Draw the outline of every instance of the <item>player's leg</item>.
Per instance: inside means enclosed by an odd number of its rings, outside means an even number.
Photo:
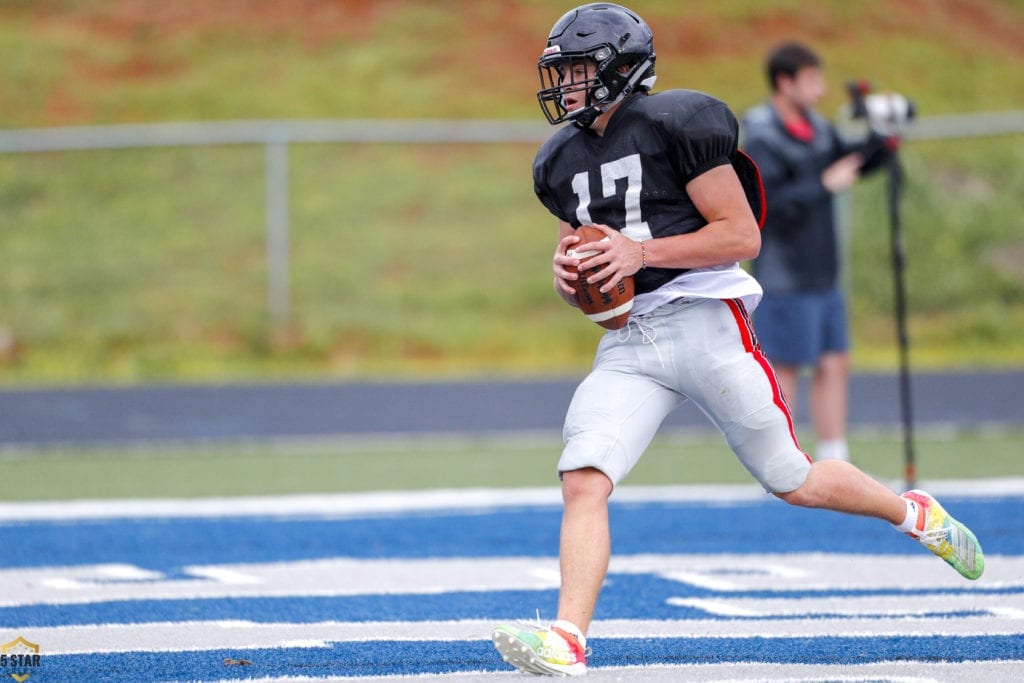
[[[685,391],[715,422],[743,464],[767,490],[789,503],[806,507],[817,507],[883,519],[893,524],[903,523],[907,506],[897,494],[848,463],[839,461],[812,462],[799,446],[789,406],[781,397],[781,389],[774,369],[761,352],[758,340],[741,304],[734,300],[701,307],[702,315],[720,318],[704,324],[705,328],[717,327],[723,331],[703,349],[693,377],[688,380]],[[701,375],[703,368],[714,368],[714,382]],[[710,391],[703,387],[726,387]]]
[[[689,317],[675,335],[686,341],[689,361],[681,370],[678,380],[680,390],[698,405],[724,435],[730,447],[750,473],[770,492],[791,491],[802,485],[811,466],[811,459],[800,449],[791,413],[775,371],[762,352],[742,303],[731,301],[709,301],[688,311]]]
[[[564,428],[565,446],[558,467],[561,478],[564,507],[559,550],[561,575],[557,620],[546,627],[541,623],[526,628],[504,625],[492,630],[493,642],[506,661],[526,673],[579,675],[586,672],[586,636],[607,570],[611,545],[608,518],[608,499],[615,485],[631,470],[650,442],[665,416],[684,399],[647,376],[644,368],[651,365],[657,352],[644,347],[643,334],[621,341],[612,333],[602,340],[593,372],[579,385],[568,410]]]
[[[564,505],[559,551],[561,578],[557,619],[547,626],[542,623],[529,624],[524,628],[513,625],[502,625],[492,630],[492,641],[506,662],[524,672],[545,675],[581,675],[586,673],[586,634],[607,571],[610,555],[610,541],[607,501],[612,489],[612,481],[598,469],[588,467],[562,473],[562,486]]]
[[[781,363],[774,364],[774,365],[780,389],[788,404],[792,413],[796,415],[797,409],[797,401],[799,385],[800,370],[799,366]]]
[[[583,635],[588,631],[600,590],[607,572],[611,546],[607,502],[612,490],[612,483],[605,474],[595,468],[584,468],[563,473],[562,486],[564,508],[560,536],[559,554],[561,577],[557,619],[574,624]]]
[[[585,635],[589,627],[600,588],[606,573],[610,548],[607,502],[613,489],[637,463],[666,416],[685,399],[651,377],[653,368],[662,369],[655,350],[648,347],[642,334],[632,334],[623,341],[614,332],[606,335],[599,346],[595,368],[576,390],[567,412],[563,433],[565,444],[558,468],[561,477],[564,509],[560,543],[560,557],[562,572],[558,618],[572,623]]]
[[[838,289],[816,296],[817,316],[819,320],[820,338],[819,356],[810,387],[810,413],[817,438],[816,456],[818,460],[830,459],[849,460],[846,436],[849,376],[847,319],[844,300]]]
[[[607,501],[613,487],[611,480],[601,471],[591,466],[562,473],[563,511],[559,550],[561,581],[559,595],[557,619],[549,625],[538,623],[525,626],[502,625],[492,630],[493,643],[506,662],[523,672],[544,675],[581,675],[586,673],[586,636],[602,584],[606,575],[610,557],[610,538]]]
[[[844,352],[827,352],[822,355],[812,377],[809,400],[810,412],[815,433],[818,439],[816,453],[818,460],[849,460],[846,438],[848,395],[848,354]],[[783,378],[780,371],[780,383]]]
[[[813,463],[804,482],[796,489],[786,492],[775,492],[776,496],[788,503],[802,507],[819,508],[882,519],[894,525],[902,524],[907,514],[906,504],[900,496],[850,463],[836,460],[826,460]]]
[[[848,462],[832,460],[814,462],[805,481],[800,487],[788,492],[775,492],[778,497],[790,504],[806,507],[819,508],[888,520],[898,530],[909,535],[945,561],[966,578],[973,580],[981,577],[985,565],[983,551],[973,532],[953,517],[928,493],[918,490],[910,491],[899,496]]]
[[[970,530],[952,517],[930,496],[923,492],[909,492],[900,496],[850,463],[841,461],[820,461],[812,464],[799,448],[785,401],[780,400],[774,373],[763,357],[741,305],[737,302],[725,302],[735,322],[730,332],[724,325],[715,345],[704,350],[705,357],[695,367],[714,367],[719,391],[700,390],[710,381],[697,370],[689,382],[688,395],[703,408],[721,430],[741,461],[766,489],[788,503],[805,507],[820,508],[882,519],[918,540],[968,579],[978,578],[985,567],[981,547]],[[721,308],[706,307],[704,315],[720,314]],[[734,332],[744,352],[737,354],[737,343],[729,340]]]

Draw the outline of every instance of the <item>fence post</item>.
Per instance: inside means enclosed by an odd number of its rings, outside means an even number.
[[[290,316],[289,303],[289,262],[290,258],[289,217],[289,172],[287,135],[281,130],[272,130],[268,136],[266,147],[266,213],[267,303],[271,321],[275,325],[284,324]]]

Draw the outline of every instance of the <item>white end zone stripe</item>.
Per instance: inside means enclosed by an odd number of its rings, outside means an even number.
[[[298,647],[325,648],[336,642],[397,641],[470,641],[489,640],[489,633],[499,620],[359,622],[263,623],[234,620],[228,621],[154,622],[136,624],[108,624],[50,627],[26,629],[26,637],[35,642],[45,643],[47,655],[144,651],[161,652]],[[845,637],[995,636],[1021,634],[1020,622],[988,617],[967,617],[953,620],[945,618],[905,619],[871,619],[695,620],[622,620],[593,622],[589,635],[600,638],[807,638],[840,633]]]
[[[539,506],[562,506],[559,486],[530,488],[487,488],[441,489],[421,491],[392,491],[342,494],[313,494],[183,499],[118,499],[0,503],[0,523],[14,523],[30,521],[129,518],[184,518],[230,516],[282,516],[351,517],[436,510],[446,511]],[[616,488],[611,502],[750,502],[767,500],[771,497],[757,484],[718,485],[633,486],[626,484]],[[974,497],[1024,496],[1024,477],[994,479],[921,481],[918,486],[937,496]],[[902,490],[902,482],[890,482],[890,489]]]
[[[512,507],[560,506],[562,500],[559,486],[529,488],[488,488],[440,489],[421,491],[387,491],[339,494],[313,494],[185,499],[139,499],[0,503],[0,523],[39,520],[75,520],[115,518],[179,518],[237,516],[280,516],[353,517],[438,510],[452,511]],[[654,487],[618,487],[613,497],[614,501],[696,501],[719,502],[765,500],[767,495],[758,485],[709,485]]]
[[[923,550],[913,555],[837,555],[820,553],[691,555],[631,555],[611,557],[610,575],[653,575],[680,587],[665,594],[666,605],[718,615],[776,617],[805,616],[929,616],[999,610],[999,616],[1017,619],[1024,612],[1024,556],[990,555],[986,574],[979,582],[967,584],[957,573]],[[146,580],[114,581],[105,578],[105,566],[32,567],[0,570],[0,607],[196,599],[435,595],[482,592],[554,590],[560,585],[557,557],[513,557],[398,559],[331,558],[316,560],[184,566],[179,574]],[[898,593],[910,590],[933,591],[909,601]],[[694,602],[692,587],[713,591]],[[760,592],[764,597],[749,597],[750,592]]]

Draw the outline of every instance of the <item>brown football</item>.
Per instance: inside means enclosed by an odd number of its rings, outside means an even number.
[[[587,284],[586,279],[595,269],[586,269],[586,260],[597,253],[587,250],[586,245],[608,239],[605,234],[595,227],[586,225],[576,229],[576,234],[580,237],[580,241],[566,253],[581,259],[579,270],[580,278],[573,283],[579,306],[589,319],[606,329],[615,330],[625,326],[631,312],[634,295],[634,277],[625,276],[611,291],[604,293],[599,291],[601,283]]]

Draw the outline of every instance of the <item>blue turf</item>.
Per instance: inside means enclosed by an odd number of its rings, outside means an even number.
[[[546,614],[552,614],[558,597],[555,590],[503,591],[392,595],[229,598],[193,600],[131,600],[78,604],[21,606],[0,608],[0,628],[36,627],[112,623],[128,624],[153,622],[203,620],[242,620],[263,623],[286,621],[290,623],[347,622],[486,619],[502,621],[530,616],[536,607]],[[666,602],[669,597],[721,597],[714,593],[649,575],[612,575],[601,596],[596,615],[600,619],[727,619],[698,609],[670,605]],[[867,594],[873,596],[897,594],[893,591],[820,591],[816,592],[771,592],[772,598],[831,597]],[[761,593],[733,592],[728,595],[733,598],[764,597]],[[1017,587],[985,591],[998,594],[1024,593]],[[967,616],[943,612],[942,617]],[[835,617],[843,615],[818,615],[814,618]]]
[[[178,578],[184,565],[282,561],[336,557],[383,558],[551,556],[557,553],[560,510],[553,507],[470,513],[393,516],[356,519],[276,518],[270,517],[114,520],[0,524],[0,567],[60,566],[71,564],[128,563]],[[772,499],[763,503],[729,506],[664,503],[613,505],[611,516],[615,554],[659,553],[810,552],[913,554],[921,550],[876,520],[790,507]],[[944,500],[948,510],[971,526],[988,554],[1024,554],[1022,523],[1024,499],[1008,498],[996,500]]]
[[[261,650],[224,650],[166,653],[118,653],[97,655],[44,657],[40,668],[47,681],[114,681],[137,680],[141,671],[155,674],[146,680],[233,679],[297,676],[322,677],[343,677],[509,670],[496,655],[490,641],[447,642],[443,641],[393,642],[339,643],[327,648],[304,648]],[[898,660],[965,662],[1024,658],[1022,640],[1015,636],[991,636],[987,637],[769,638],[722,638],[594,639],[592,645],[599,656],[590,659],[591,667],[666,664],[707,664],[752,662],[770,664],[820,664],[849,665]],[[253,662],[248,666],[224,665],[225,658]]]
[[[159,572],[169,580],[196,581],[184,569],[196,565],[276,562],[337,558],[480,558],[510,556],[555,557],[561,511],[553,506],[487,511],[382,515],[356,519],[262,516],[179,519],[124,519],[0,524],[0,567],[10,568],[124,563]],[[139,600],[96,603],[0,607],[0,631],[13,637],[24,629],[91,624],[237,620],[260,622],[504,620],[530,616],[538,606],[546,616],[554,613],[556,590],[434,593],[430,594]],[[879,521],[800,509],[766,498],[763,502],[738,504],[650,503],[613,504],[611,515],[615,554],[655,554],[823,552],[919,555],[927,552]],[[78,680],[197,680],[291,676],[332,677],[381,674],[415,674],[506,669],[488,641],[440,642],[388,642],[336,643],[326,648],[309,648],[46,656],[31,680],[67,681]],[[1024,635],[979,637],[775,638],[722,638],[594,639],[594,666],[737,662],[849,664],[899,660],[1024,659]],[[721,593],[651,575],[612,574],[598,604],[597,619],[722,619],[706,612],[668,604],[669,597],[721,597]],[[1024,555],[1024,497],[943,499],[945,507],[973,528],[989,555]],[[814,591],[814,596],[910,595],[913,591]],[[964,583],[964,590],[990,594],[1019,593],[1022,589]],[[225,658],[252,660],[253,666],[224,666]],[[812,592],[771,592],[775,598],[799,598]],[[763,592],[729,592],[731,597],[760,597]],[[952,619],[974,614],[967,611],[940,615]],[[959,589],[920,592],[962,594]],[[15,596],[14,587],[0,587]]]

